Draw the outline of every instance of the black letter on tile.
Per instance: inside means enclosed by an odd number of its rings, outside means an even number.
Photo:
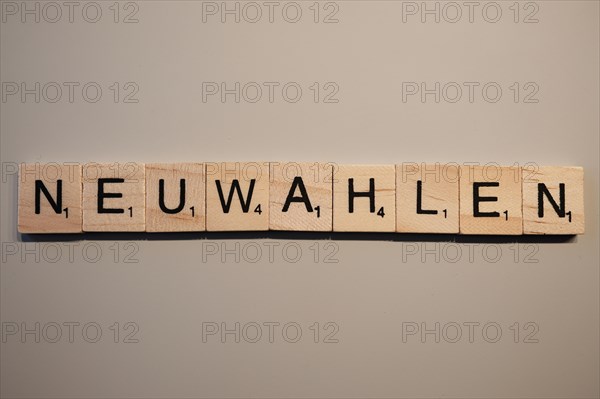
[[[124,209],[118,208],[104,208],[104,198],[122,198],[124,194],[120,193],[104,193],[104,183],[123,183],[125,179],[119,178],[99,178],[98,181],[98,201],[97,199],[98,214],[119,214],[124,213]]]
[[[354,192],[354,181],[353,177],[348,179],[349,187],[349,213],[354,213],[354,198],[359,197],[368,197],[370,202],[370,213],[375,213],[375,185],[374,178],[369,178],[369,191],[365,192]]]
[[[42,192],[44,195],[55,212],[55,213],[60,214],[62,211],[62,181],[60,178],[57,182],[57,198],[55,202],[48,190],[44,184],[41,180],[35,180],[35,214],[40,214],[41,210],[40,200]]]
[[[499,187],[499,182],[473,182],[473,217],[498,217],[500,216],[499,212],[479,212],[479,202],[493,202],[499,199],[496,197],[479,197],[479,187]]]
[[[160,208],[164,213],[171,214],[176,214],[182,211],[185,205],[185,196],[186,190],[185,179],[180,179],[180,197],[179,204],[176,208],[172,209],[167,208],[164,202],[164,190],[165,192],[164,183],[164,179],[159,179],[159,204]]]
[[[544,217],[544,213],[543,200],[545,194],[548,200],[560,218],[564,218],[566,214],[565,203],[565,184],[560,182],[559,187],[559,199],[560,205],[558,205],[552,196],[544,183],[538,183],[538,217],[540,218]]]
[[[292,201],[293,202],[300,202],[304,203],[308,212],[314,212],[312,207],[305,187],[303,181],[301,177],[297,176],[294,179],[283,207],[282,212],[287,212]],[[301,196],[294,196],[297,187],[300,191]]]
[[[438,210],[423,210],[422,207],[422,181],[418,179],[417,184],[417,214],[431,214],[433,215],[438,214]]]
[[[220,180],[215,181],[217,188],[222,208],[225,213],[229,213],[230,207],[232,202],[234,191],[237,191],[238,197],[240,201],[243,212],[246,213],[249,211],[250,204],[256,179],[251,179],[249,188],[247,201],[244,200],[239,183],[238,179],[233,179],[231,187],[229,193],[227,202],[225,202],[223,194]]]

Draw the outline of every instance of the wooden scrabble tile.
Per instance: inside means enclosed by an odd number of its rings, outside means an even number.
[[[205,214],[205,182],[204,163],[182,163],[160,164],[145,164],[146,182],[146,232],[167,232],[206,231]]]
[[[226,162],[222,163],[206,163],[206,204],[207,208],[206,215],[207,231],[264,231],[269,229],[269,166],[267,162]]]
[[[83,165],[83,230],[90,232],[97,231],[120,232],[128,231],[133,232],[145,231],[145,164],[128,162],[124,163],[103,164],[91,163]]]
[[[18,226],[18,232],[23,233],[82,233],[82,197],[81,166],[77,164],[60,164],[56,163],[42,164],[21,164],[19,170]]]
[[[584,173],[582,167],[528,167],[523,169],[523,220],[524,234],[583,234],[585,229],[584,214]]]
[[[520,235],[523,231],[522,226],[522,216],[521,167],[500,167],[496,165],[488,165],[486,166],[464,166],[460,168],[460,234]]]
[[[459,233],[459,165],[430,164],[404,163],[396,166],[396,231],[408,233]]]
[[[285,162],[272,162],[270,172],[270,230],[299,231],[332,231],[333,173],[333,165],[329,163],[307,163]]]
[[[339,165],[334,170],[333,228],[336,232],[391,232],[395,231],[395,165]]]

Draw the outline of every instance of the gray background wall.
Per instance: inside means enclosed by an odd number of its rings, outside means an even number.
[[[22,7],[36,8],[36,2],[4,2],[0,29],[2,98],[0,119],[2,171],[0,305],[3,334],[0,359],[1,394],[5,397],[583,397],[599,397],[598,157],[599,153],[599,3],[589,1],[476,2],[469,22],[469,8],[459,1],[462,17],[454,24],[455,4],[428,2],[428,8],[440,7],[440,22],[408,13],[416,3],[397,1],[339,1],[317,4],[320,13],[316,24],[313,1],[275,2],[272,23],[262,2],[262,19],[251,24],[255,9],[240,2],[241,22],[202,13],[213,5],[199,1],[75,2],[71,23],[68,6],[58,3],[63,15],[58,19],[54,6],[39,2],[40,23],[30,14],[21,22]],[[21,237],[16,233],[16,162],[110,161],[219,161],[223,160],[318,160],[342,163],[458,162],[495,162],[501,164],[579,165],[585,167],[586,234],[573,239],[311,234],[88,235],[82,240],[56,241],[56,237]],[[261,101],[250,103],[251,90],[236,103],[232,96],[203,98],[203,82],[278,83],[272,103],[264,91]],[[403,81],[430,86],[455,82],[465,89],[459,102],[450,103],[451,90],[436,103],[432,95],[403,97]],[[302,97],[295,104],[285,99],[280,89],[291,81],[302,87]],[[8,94],[13,83],[33,88],[40,81],[40,98]],[[497,103],[483,96],[480,88],[492,81],[503,90]],[[240,335],[206,335],[211,327],[234,329],[238,322]],[[463,82],[477,82],[472,103]],[[54,103],[56,84],[63,88],[62,97]],[[92,102],[95,86],[103,91],[97,102]],[[40,334],[20,334],[26,329],[35,330],[38,322]],[[299,21],[292,24],[297,7],[303,11]],[[74,82],[72,102],[65,82]],[[440,334],[419,334],[423,328],[436,331]],[[405,333],[415,326],[420,331],[413,336]],[[253,344],[258,326],[263,335]]]

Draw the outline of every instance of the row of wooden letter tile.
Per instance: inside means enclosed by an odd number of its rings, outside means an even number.
[[[18,230],[22,233],[74,233],[100,231],[178,232],[189,231],[257,231],[272,230],[297,231],[377,232],[519,235],[524,234],[580,234],[584,233],[583,169],[579,167],[539,167],[459,166],[455,164],[342,165],[330,163],[254,162],[144,164],[130,162],[109,164],[21,164],[19,175]]]

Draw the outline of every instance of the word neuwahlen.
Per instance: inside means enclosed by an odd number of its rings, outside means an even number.
[[[544,166],[540,167],[460,166],[453,164],[339,165],[334,163],[250,162],[148,164],[129,162],[109,164],[20,164],[18,230],[22,233],[52,233],[113,232],[256,231],[274,230],[291,231],[380,232],[515,235],[528,234],[584,234],[583,169],[579,167]]]

